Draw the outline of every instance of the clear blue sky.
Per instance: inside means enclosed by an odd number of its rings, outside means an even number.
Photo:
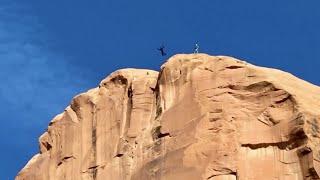
[[[169,55],[192,52],[194,42],[200,42],[200,52],[216,55],[231,55],[257,65],[279,68],[292,73],[299,77],[318,85],[320,84],[319,74],[320,60],[320,0],[289,0],[285,1],[273,0],[260,1],[254,0],[186,0],[182,1],[164,0],[153,1],[147,0],[79,0],[75,1],[59,0],[52,1],[46,0],[0,0],[0,102],[1,124],[0,129],[1,147],[0,180],[12,179],[16,174],[34,154],[38,152],[38,137],[45,131],[50,120],[68,105],[72,97],[81,92],[94,87],[107,75],[116,69],[128,67],[147,68],[158,70],[164,60],[155,49],[164,42]]]

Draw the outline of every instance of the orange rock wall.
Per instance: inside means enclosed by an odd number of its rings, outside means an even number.
[[[15,180],[107,180],[139,180],[143,179],[166,180],[175,180],[179,179],[192,180],[206,179],[211,180],[268,180],[272,179],[287,180],[319,179],[320,171],[319,137],[320,107],[320,88],[297,78],[288,73],[273,69],[258,67],[230,57],[201,54],[180,55],[172,56],[161,68],[160,73],[150,70],[125,69],[114,72],[100,83],[99,87],[75,97],[63,113],[56,116],[50,123],[47,131],[39,138],[40,152],[32,158],[17,176]]]

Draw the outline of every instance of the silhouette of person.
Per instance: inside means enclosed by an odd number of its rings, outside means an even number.
[[[162,45],[163,46],[159,46],[161,47],[157,49],[160,51],[160,52],[162,56],[166,56],[166,54],[164,50],[165,47]]]
[[[199,46],[197,42],[195,45],[194,52],[195,54],[199,53]]]

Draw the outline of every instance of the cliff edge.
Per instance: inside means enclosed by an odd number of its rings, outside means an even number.
[[[151,180],[175,180],[179,179],[190,180],[206,179],[211,180],[246,180],[253,179],[266,180],[275,179],[288,180],[319,179],[320,173],[320,88],[283,71],[255,66],[231,57],[221,56],[211,56],[204,54],[179,54],[170,58],[161,68],[161,72],[139,69],[124,69],[114,72],[101,82],[99,86],[75,97],[65,111],[54,118],[49,124],[47,131],[39,138],[40,152],[32,158],[17,176],[15,180]]]

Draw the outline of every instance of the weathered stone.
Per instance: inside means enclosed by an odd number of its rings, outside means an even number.
[[[100,83],[99,87],[75,97],[63,113],[55,117],[50,123],[47,131],[39,139],[40,153],[33,157],[17,176],[15,180],[77,180],[81,179],[104,180],[147,180],[151,179],[172,180],[183,179],[196,180],[203,179],[216,180],[257,179],[261,180],[280,179],[287,180],[319,179],[320,171],[320,126],[320,88],[297,78],[288,73],[274,69],[258,67],[230,57],[201,54],[181,55],[172,56],[161,68],[160,73],[150,70],[125,69],[114,72]]]

